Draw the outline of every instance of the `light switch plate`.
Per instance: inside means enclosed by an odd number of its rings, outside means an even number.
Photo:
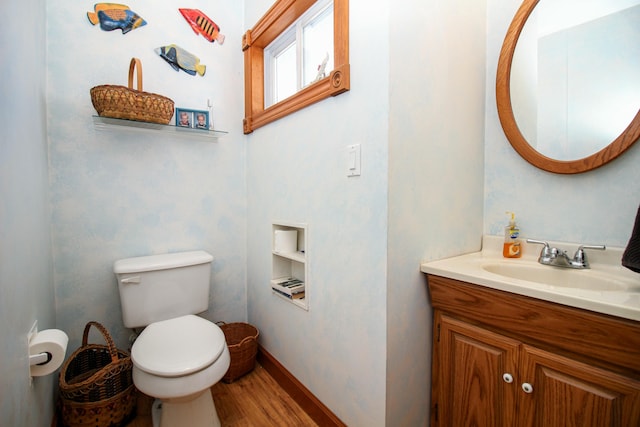
[[[358,176],[361,174],[361,149],[360,144],[354,144],[347,146],[347,177]]]

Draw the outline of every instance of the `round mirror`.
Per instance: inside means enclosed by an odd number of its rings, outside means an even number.
[[[640,0],[589,0],[578,3],[570,0],[524,0],[509,27],[499,58],[496,85],[496,97],[499,117],[505,134],[513,147],[528,162],[547,171],[566,174],[583,172],[597,168],[618,157],[640,137]]]

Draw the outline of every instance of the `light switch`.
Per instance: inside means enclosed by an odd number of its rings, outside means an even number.
[[[355,144],[347,146],[347,177],[355,176],[359,176],[361,168],[361,153],[360,144]]]

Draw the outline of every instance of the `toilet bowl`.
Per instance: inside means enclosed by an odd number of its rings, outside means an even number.
[[[218,326],[207,320],[194,315],[186,315],[180,317],[153,323],[145,328],[134,343],[131,352],[133,367],[133,382],[142,393],[162,401],[162,407],[159,426],[164,427],[180,426],[201,427],[221,426],[211,396],[210,388],[224,376],[230,366],[230,357],[224,334]]]

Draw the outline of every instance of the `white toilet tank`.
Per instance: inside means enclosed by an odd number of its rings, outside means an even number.
[[[209,303],[211,267],[213,256],[204,251],[185,252],[138,257],[119,260],[114,263],[114,271],[117,276],[124,324],[127,328],[143,327],[155,322],[170,319],[188,314],[196,314],[207,310]]]

